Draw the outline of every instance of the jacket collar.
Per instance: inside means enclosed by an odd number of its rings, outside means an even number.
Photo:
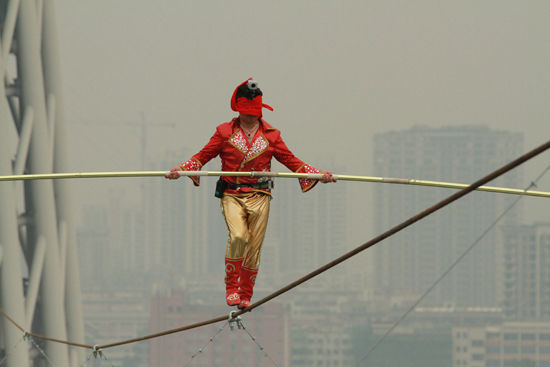
[[[272,126],[262,118],[259,118],[261,127],[264,131],[276,130],[277,129]],[[234,130],[239,127],[239,121],[240,123],[239,117],[236,117],[232,119],[233,125],[233,130]]]

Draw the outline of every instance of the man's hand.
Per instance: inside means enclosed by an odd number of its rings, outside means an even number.
[[[327,170],[321,170],[321,173],[323,173],[323,175],[321,179],[319,180],[323,183],[336,182],[337,180],[334,176],[333,178],[332,172]]]
[[[165,176],[165,178],[170,179],[178,179],[180,176],[178,172],[184,170],[180,167],[182,166],[177,165],[179,166],[175,166],[172,168],[170,170]]]

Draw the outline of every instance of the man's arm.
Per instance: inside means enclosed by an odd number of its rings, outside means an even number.
[[[331,171],[325,170],[320,170],[305,163],[294,155],[286,145],[279,133],[274,143],[274,157],[280,162],[292,171],[298,173],[322,173],[323,175],[320,181],[324,183],[332,182],[336,182],[336,180],[333,176]],[[312,189],[317,184],[318,180],[304,178],[298,179],[303,193]]]
[[[207,144],[200,151],[185,162],[176,166],[172,167],[165,177],[169,179],[178,179],[180,176],[178,172],[181,171],[199,171],[202,167],[205,164],[213,158],[217,156],[221,151],[224,140],[218,128],[216,131]],[[193,181],[196,187],[200,185],[200,177],[196,176],[189,176]]]

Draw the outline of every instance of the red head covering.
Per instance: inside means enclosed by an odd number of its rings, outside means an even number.
[[[258,83],[251,78],[238,85],[234,92],[231,99],[231,109],[243,114],[261,117],[262,115],[262,108],[266,108],[273,111],[273,108],[266,104],[262,104],[262,92],[258,86]]]

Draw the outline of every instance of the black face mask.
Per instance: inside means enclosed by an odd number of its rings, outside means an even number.
[[[255,82],[251,83],[246,83],[240,86],[237,90],[236,95],[236,99],[241,98],[239,97],[244,97],[250,100],[252,100],[258,96],[262,96],[263,94],[258,86],[259,85]]]

